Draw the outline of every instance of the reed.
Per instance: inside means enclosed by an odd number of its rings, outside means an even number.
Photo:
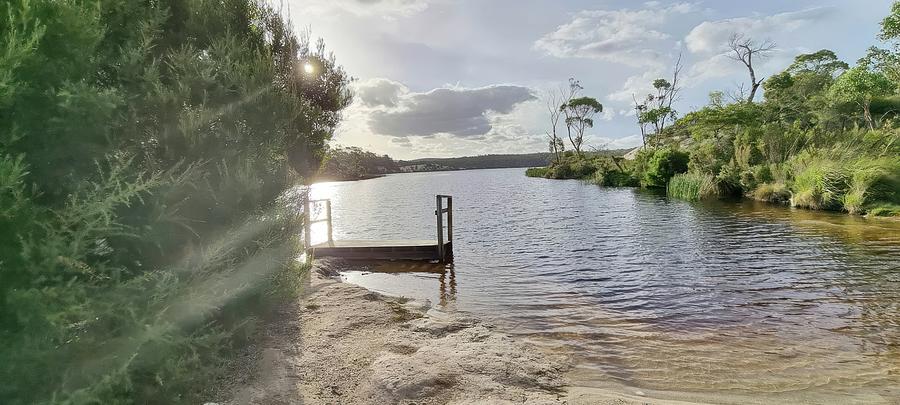
[[[718,196],[715,180],[711,175],[695,173],[684,173],[674,175],[670,180],[667,186],[667,195],[672,198],[676,198],[691,201],[697,201]]]

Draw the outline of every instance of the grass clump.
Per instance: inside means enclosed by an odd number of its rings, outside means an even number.
[[[793,187],[793,194],[790,200],[791,206],[819,210],[833,210],[840,209],[843,199],[849,188],[851,177],[849,172],[839,164],[824,158],[817,157],[809,160],[796,172]]]
[[[787,186],[782,183],[761,183],[750,193],[750,197],[756,200],[774,203],[788,203],[791,197],[791,193]]]
[[[672,198],[676,198],[691,201],[697,201],[718,196],[716,181],[711,175],[696,173],[681,173],[673,176],[668,183],[667,188],[667,195]]]
[[[862,214],[877,205],[883,206],[880,212],[885,213],[891,210],[883,208],[900,201],[900,159],[884,158],[872,160],[860,160],[851,167],[851,179],[849,189],[843,197],[843,209],[852,214]]]
[[[531,168],[527,168],[525,174],[529,177],[542,178],[546,178],[550,170],[548,167],[535,167]]]

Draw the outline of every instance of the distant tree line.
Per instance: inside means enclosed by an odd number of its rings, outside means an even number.
[[[344,147],[340,146],[328,149],[324,166],[318,176],[318,180],[356,180],[385,174],[401,172],[397,162],[387,155],[379,155],[362,149],[358,147]]]
[[[325,164],[321,172],[318,176],[318,180],[357,180],[391,173],[505,168],[519,168],[539,166],[546,166],[555,158],[555,154],[546,152],[521,154],[493,154],[461,157],[443,158],[425,158],[409,160],[395,160],[387,155],[380,155],[363,150],[357,147],[345,147],[337,146],[328,151]],[[587,157],[602,156],[621,156],[628,152],[628,148],[618,150],[583,151],[582,155]],[[574,150],[568,154],[575,154]]]
[[[678,78],[682,58],[676,58],[671,79],[657,79],[652,83],[655,92],[642,98],[634,97],[637,123],[643,137],[643,146],[627,160],[604,157],[587,158],[578,154],[559,160],[559,143],[552,143],[550,149],[557,158],[547,169],[530,171],[530,175],[554,178],[583,178],[605,185],[665,188],[671,196],[693,200],[724,195],[738,195],[805,208],[839,210],[851,213],[882,215],[900,215],[900,2],[894,2],[889,15],[882,21],[879,39],[888,44],[887,48],[871,47],[864,57],[851,66],[826,49],[798,56],[785,70],[769,77],[759,77],[757,67],[777,46],[771,41],[761,41],[742,34],[732,35],[726,45],[732,59],[746,69],[749,81],[735,90],[712,92],[707,106],[680,116],[673,106],[679,90]],[[559,117],[551,110],[551,122]],[[761,88],[764,100],[757,100]]]

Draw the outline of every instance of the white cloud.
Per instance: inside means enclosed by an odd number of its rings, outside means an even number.
[[[666,75],[661,68],[648,70],[640,74],[631,76],[626,79],[621,88],[617,91],[608,95],[608,100],[631,105],[635,97],[639,100],[644,99],[649,94],[656,92],[652,85],[653,81]]]
[[[722,53],[727,46],[729,38],[737,32],[752,37],[761,39],[770,38],[776,35],[795,31],[809,24],[816,23],[831,15],[836,10],[831,7],[819,7],[758,17],[744,17],[702,22],[691,30],[685,38],[687,49],[694,53]]]
[[[691,3],[679,3],[662,9],[653,4],[646,4],[647,8],[636,10],[587,10],[576,13],[570,22],[559,26],[556,30],[543,36],[534,43],[534,48],[552,56],[563,58],[594,58],[634,66],[657,66],[662,64],[660,58],[664,50],[670,48],[671,36],[659,29],[673,16],[688,13],[695,10],[695,5]]]

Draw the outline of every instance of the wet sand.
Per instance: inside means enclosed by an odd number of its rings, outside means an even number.
[[[566,374],[571,371],[571,363],[565,356],[548,352],[510,337],[487,323],[459,314],[437,311],[425,303],[384,296],[338,280],[337,272],[348,269],[340,263],[323,261],[316,265],[303,296],[282,306],[270,320],[250,362],[254,364],[234,387],[228,389],[231,404],[372,404],[376,403],[393,404],[668,404],[678,403],[620,394],[600,389],[570,387]]]

